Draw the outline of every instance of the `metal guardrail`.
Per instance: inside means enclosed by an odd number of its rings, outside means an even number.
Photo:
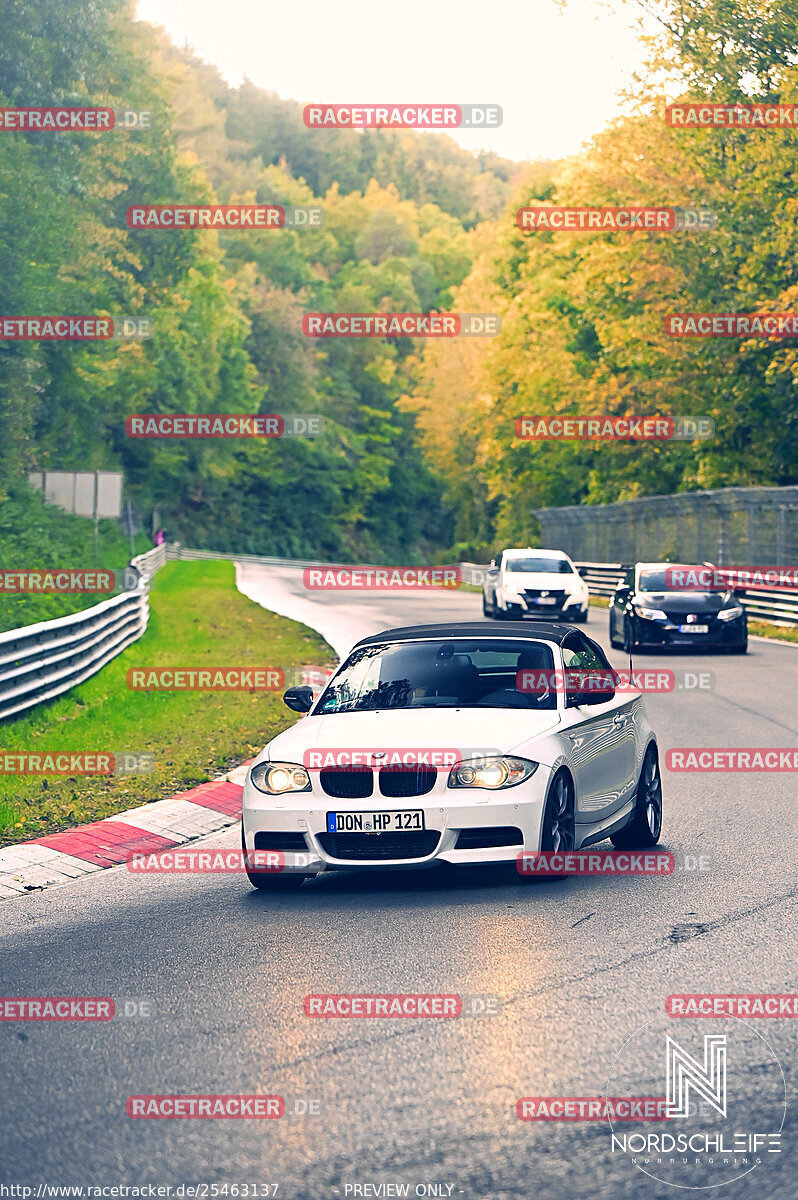
[[[142,577],[138,589],[124,592],[89,608],[63,617],[0,633],[0,718],[12,716],[58,696],[89,678],[145,632],[149,614],[149,580],[168,558],[165,544],[132,559],[130,564],[141,572]]]

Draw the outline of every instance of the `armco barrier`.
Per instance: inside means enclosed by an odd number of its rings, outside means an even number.
[[[142,635],[147,627],[149,579],[167,560],[167,547],[163,545],[131,560],[131,565],[142,573],[141,586],[134,591],[124,592],[89,608],[64,617],[0,633],[0,718],[12,716],[63,693],[92,676],[114,657]]]

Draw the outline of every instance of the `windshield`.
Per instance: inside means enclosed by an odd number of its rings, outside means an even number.
[[[363,647],[355,650],[322,695],[315,711],[316,715],[394,709],[425,708],[507,708],[556,709],[556,694],[553,690],[536,693],[518,689],[518,671],[539,669],[553,672],[554,662],[551,648],[543,642],[528,640],[446,639]]]
[[[504,568],[506,572],[519,573],[533,573],[538,572],[543,573],[570,574],[574,573],[574,569],[568,561],[562,559],[550,557],[525,557],[523,558],[510,558],[505,560]]]
[[[637,588],[638,592],[661,592],[684,591],[688,589],[678,587],[674,587],[670,573],[679,571],[686,572],[690,570],[697,571],[701,568],[682,567],[669,564],[667,568],[643,569],[639,571]],[[703,587],[694,589],[705,594],[712,594]],[[715,594],[727,590],[726,585],[715,590]]]

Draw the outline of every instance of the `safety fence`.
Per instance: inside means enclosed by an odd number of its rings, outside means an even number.
[[[595,505],[586,504],[532,511],[540,526],[539,545],[563,549],[574,561],[596,564],[669,561],[698,564],[710,560],[716,565],[783,566],[798,564],[798,486],[776,487],[734,487],[635,499],[611,504]]]
[[[149,613],[149,580],[167,560],[167,547],[163,545],[131,560],[130,565],[139,576],[134,587],[86,609],[63,617],[0,633],[0,718],[12,716],[59,695],[89,678],[145,632]]]

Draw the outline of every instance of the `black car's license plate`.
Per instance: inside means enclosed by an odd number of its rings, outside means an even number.
[[[335,833],[345,832],[366,833],[413,831],[424,830],[424,813],[420,810],[399,810],[401,811],[327,812],[327,831]]]

